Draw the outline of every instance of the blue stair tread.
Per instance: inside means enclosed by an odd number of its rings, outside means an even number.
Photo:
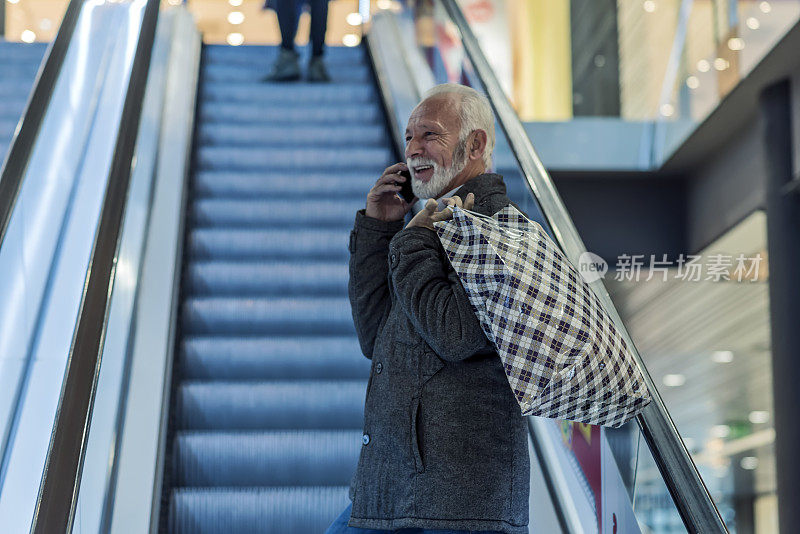
[[[249,228],[255,228],[259,226],[297,228],[310,226],[315,227],[323,226],[330,228],[335,226],[351,228],[353,214],[365,204],[362,199],[344,200],[333,202],[323,199],[299,199],[291,202],[284,199],[275,200],[215,199],[203,199],[194,202],[191,212],[192,222],[195,227],[238,226]]]
[[[346,296],[349,277],[348,265],[343,262],[332,262],[328,261],[314,262],[282,261],[252,262],[201,261],[190,263],[184,279],[184,288],[190,295],[282,295],[286,296],[321,295]]]
[[[288,198],[315,195],[337,201],[343,198],[360,198],[365,205],[367,193],[377,180],[382,170],[376,176],[375,171],[363,169],[332,171],[276,170],[237,172],[223,170],[206,170],[195,173],[193,181],[196,198],[218,197],[227,198],[250,198],[257,196]],[[353,212],[351,219],[355,216]]]
[[[306,258],[329,259],[345,259],[349,257],[349,232],[345,230],[322,230],[302,229],[288,230],[199,229],[191,231],[189,239],[189,252],[192,259],[206,258],[213,259],[242,259],[246,258],[297,259]]]
[[[284,429],[360,429],[363,423],[363,408],[367,379],[355,380],[284,380],[264,382],[241,381],[233,382],[185,382],[179,387],[177,400],[179,417],[178,427],[185,430],[261,430]]]
[[[362,444],[360,430],[280,430],[276,431],[241,432],[205,432],[183,431],[176,433],[173,461],[174,484],[178,486],[241,486],[344,485],[349,483],[355,470]]]
[[[318,104],[322,103],[335,104],[374,104],[378,102],[372,87],[363,83],[341,83],[336,85],[336,91],[331,91],[329,87],[317,83],[301,82],[292,83],[291,91],[287,91],[285,86],[245,80],[227,81],[210,81],[204,85],[200,98],[203,105],[213,102],[260,102],[265,104],[300,105],[311,103]]]
[[[348,334],[354,332],[349,299],[342,297],[308,297],[296,298],[274,297],[190,297],[184,301],[182,311],[183,327],[186,332],[193,334],[253,335],[270,334],[274,335],[313,334]]]
[[[201,72],[201,78],[205,81],[259,81],[270,73],[270,63],[264,63],[233,65],[226,63],[213,63],[205,67]],[[369,83],[371,74],[365,65],[351,64],[336,65],[335,69],[329,68],[328,71],[332,79],[331,87],[335,87],[335,83],[345,83],[349,84],[354,82]],[[285,84],[271,84],[275,85],[287,85]]]
[[[301,336],[294,337],[227,338],[219,336],[209,337],[185,337],[180,348],[181,375],[187,380],[244,380],[263,380],[288,378],[327,379],[367,378],[370,371],[370,361],[363,355],[356,336]]]
[[[170,531],[176,534],[262,534],[266,533],[297,534],[322,533],[334,521],[349,503],[349,485],[342,486],[253,488],[182,488],[174,490],[171,495],[169,522]]]
[[[327,128],[320,128],[314,124],[298,125],[283,125],[265,124],[261,125],[241,124],[237,122],[219,122],[211,124],[200,124],[198,134],[199,143],[203,146],[213,146],[273,148],[278,147],[294,148],[300,146],[308,148],[323,148],[336,147],[340,150],[344,148],[348,150],[354,146],[367,147],[385,147],[387,143],[384,125],[379,124],[369,125],[331,125]]]
[[[262,103],[242,102],[205,102],[199,110],[200,122],[233,122],[241,124],[257,124],[262,125],[273,124],[288,125],[305,124],[316,125],[320,128],[324,128],[328,125],[355,124],[355,125],[378,124],[383,120],[382,110],[375,104],[344,104],[332,105],[323,103],[317,104],[308,103],[289,106],[280,104],[266,105]]]

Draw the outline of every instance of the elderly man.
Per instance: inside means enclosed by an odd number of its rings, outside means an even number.
[[[363,353],[372,363],[366,394],[361,454],[349,493],[352,502],[327,532],[478,532],[528,533],[529,463],[526,426],[492,342],[485,335],[456,273],[452,270],[432,223],[452,217],[451,204],[490,215],[510,204],[501,175],[487,173],[494,144],[494,120],[487,99],[472,89],[452,83],[434,87],[411,114],[406,132],[406,162],[389,166],[367,194],[366,208],[357,212],[349,246],[351,252],[349,294],[355,326]],[[404,229],[404,216],[412,207],[398,195],[403,170],[409,170],[415,196],[429,199]]]

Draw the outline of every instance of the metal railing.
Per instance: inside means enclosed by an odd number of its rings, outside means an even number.
[[[12,139],[8,152],[0,170],[0,246],[1,248],[19,194],[30,157],[69,47],[84,0],[71,0],[66,10],[55,39],[50,43],[37,73],[33,89],[30,94],[17,131]]]
[[[31,529],[32,533],[70,532],[72,527],[98,376],[123,218],[127,202],[133,156],[154,40],[159,4],[158,0],[147,0],[120,121],[99,223],[94,242],[63,384]]]
[[[628,344],[643,374],[653,400],[637,418],[637,422],[686,527],[691,532],[727,532],[726,527],[681,438],[640,356],[602,282],[598,281],[591,285]],[[496,117],[507,138],[530,192],[537,200],[555,237],[571,261],[575,262],[586,249],[550,177],[539,158],[518,117],[495,75],[467,21],[455,0],[441,0],[446,12],[461,34],[463,46],[495,112]]]

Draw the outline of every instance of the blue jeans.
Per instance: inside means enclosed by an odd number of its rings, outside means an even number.
[[[406,528],[395,530],[366,529],[362,528],[350,527],[347,524],[349,520],[351,511],[352,503],[350,503],[339,516],[328,528],[324,534],[386,534],[390,533],[395,534],[501,534],[496,531],[478,531],[456,530],[442,530],[438,529],[434,530],[417,528]]]

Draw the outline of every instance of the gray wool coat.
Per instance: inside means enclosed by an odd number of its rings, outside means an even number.
[[[528,533],[529,481],[528,430],[493,343],[486,337],[457,275],[452,268],[436,233],[424,227],[403,228],[404,221],[386,222],[366,216],[363,209],[358,211],[350,237],[349,294],[355,326],[363,354],[373,362],[366,392],[362,445],[357,468],[349,489],[353,508],[348,526],[389,530],[412,527],[427,529],[486,530],[515,534]],[[490,216],[510,203],[501,175],[485,173],[466,182],[455,193],[464,200],[470,191],[476,196],[473,210]]]

